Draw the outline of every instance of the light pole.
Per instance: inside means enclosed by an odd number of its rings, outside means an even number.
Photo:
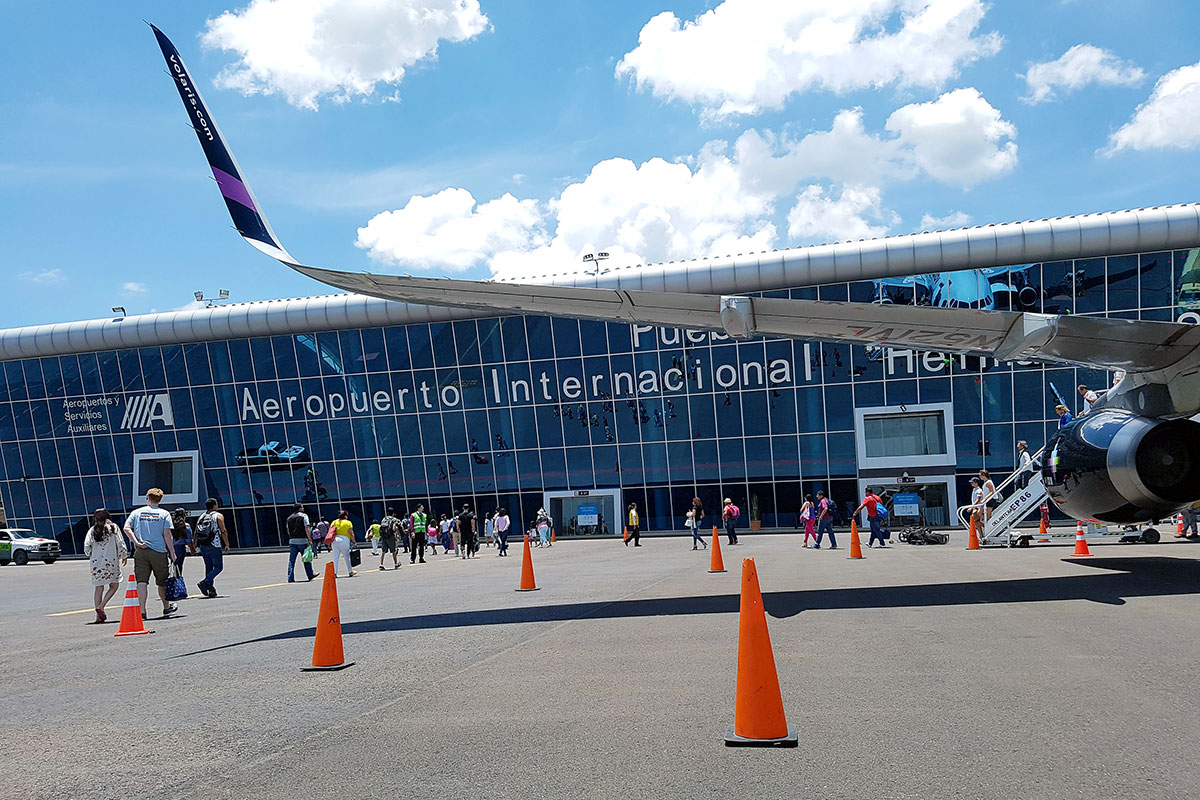
[[[196,302],[206,303],[206,307],[210,308],[220,303],[228,300],[231,292],[227,289],[219,289],[218,297],[214,298],[210,297],[206,298],[202,291],[195,291],[193,295]]]
[[[601,262],[608,259],[610,257],[608,252],[600,251],[601,252],[585,254],[582,258],[582,261],[586,264],[594,265],[595,269],[595,273],[598,277],[601,267]]]

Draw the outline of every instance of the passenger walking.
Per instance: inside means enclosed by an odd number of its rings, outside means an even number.
[[[694,496],[691,507],[686,516],[686,523],[690,529],[693,537],[692,549],[697,550],[697,543],[707,549],[708,545],[699,533],[702,521],[706,515],[700,498]]]
[[[736,545],[738,542],[736,531],[736,520],[740,515],[740,509],[732,502],[730,498],[725,498],[723,502],[722,518],[729,545]]]
[[[153,573],[162,605],[162,616],[166,617],[178,609],[166,599],[166,585],[169,575],[169,554],[173,551],[172,527],[170,513],[158,506],[164,494],[161,489],[153,488],[146,493],[147,505],[137,509],[127,517],[124,528],[125,534],[134,545],[134,569],[142,618],[146,619],[146,606],[150,574]]]
[[[322,547],[329,549],[325,544],[325,539],[328,535],[329,523],[322,515],[313,530],[312,536],[314,553],[319,553]]]
[[[1099,401],[1099,397],[1097,393],[1084,384],[1080,384],[1077,389],[1083,400],[1083,407],[1080,415],[1089,413],[1094,405]]]
[[[539,546],[552,547],[551,535],[553,528],[553,522],[543,507],[538,509],[535,525],[539,540]]]
[[[440,534],[438,526],[430,518],[426,531],[427,544],[431,550],[431,554],[437,556],[437,551],[438,541]]]
[[[508,545],[508,535],[511,524],[511,520],[508,516],[506,508],[497,509],[495,520],[495,530],[498,541],[499,551],[498,556],[503,557],[508,555],[507,551]]]
[[[1026,441],[1022,440],[1017,442],[1018,466],[1017,464],[1018,476],[1014,482],[1018,490],[1024,490],[1028,485],[1033,473],[1033,463],[1031,454],[1028,451],[1028,447]]]
[[[128,552],[120,531],[104,507],[95,511],[84,542],[84,552],[89,560],[97,623],[107,622],[105,607],[118,590],[122,576],[122,568],[126,565]]]
[[[206,501],[206,511],[197,519],[194,536],[203,560],[206,574],[204,580],[197,584],[203,594],[211,598],[218,595],[212,582],[223,569],[223,554],[230,546],[224,516],[221,512],[217,511],[218,503],[216,499],[211,498]]]
[[[484,536],[485,546],[493,546],[495,538],[494,534],[495,530],[495,513],[491,514],[487,514],[484,518]]]
[[[974,518],[977,525],[981,523],[984,511],[983,492],[980,477],[971,477],[970,482],[972,487],[971,498],[971,517]]]
[[[1197,509],[1196,504],[1183,510],[1182,515],[1182,520],[1183,526],[1179,536],[1181,536],[1193,539],[1200,538],[1200,526],[1198,526]]]
[[[640,517],[638,513],[636,503],[630,503],[627,508],[627,518],[626,523],[627,527],[628,537],[624,542],[627,547],[632,540],[635,547],[640,547]]]
[[[368,528],[368,535],[371,542],[373,555],[379,555],[379,548],[381,536],[381,524],[373,518]]]
[[[1001,497],[997,490],[995,485],[986,469],[979,470],[979,476],[983,493],[984,515],[985,520],[989,519],[993,512],[999,505]]]
[[[182,577],[184,561],[188,552],[196,553],[191,526],[187,522],[187,510],[182,508],[177,508],[172,513],[172,532],[174,555],[174,562],[178,576]]]
[[[340,510],[337,519],[330,525],[333,532],[332,554],[335,576],[337,571],[337,565],[340,558],[345,564],[348,578],[356,575],[352,567],[350,554],[355,541],[353,524],[348,518],[347,510]]]
[[[410,552],[410,563],[417,563],[418,559],[420,563],[425,563],[425,551],[427,536],[427,517],[425,513],[423,504],[418,504],[415,512],[410,513],[408,517],[411,531]]]
[[[830,544],[829,549],[838,549],[833,529],[832,503],[823,491],[818,491],[816,507],[816,541],[813,549],[820,549],[824,535],[828,534]]]
[[[445,514],[441,514],[439,524],[439,535],[444,549],[447,553],[451,547],[445,543],[448,537],[452,540],[455,556],[459,556],[459,542],[457,532],[453,521]]]
[[[476,516],[468,504],[464,503],[461,512],[457,518],[457,527],[461,544],[461,559],[473,558],[477,547],[475,541],[475,530]]]
[[[870,531],[870,535],[867,548],[872,548],[877,539],[880,547],[886,547],[886,541],[881,523],[883,500],[872,488],[868,488],[867,492],[862,503],[854,511],[852,516],[857,516],[865,507]]]
[[[799,515],[804,527],[804,531],[803,548],[808,548],[810,537],[815,541],[817,540],[815,532],[815,507],[811,495],[806,495]]]
[[[382,551],[380,565],[382,569],[387,553],[387,543],[390,536],[392,547],[393,559],[395,563],[395,568],[399,568],[398,547],[403,541],[405,527],[395,513],[394,508],[389,507],[385,516],[380,522]]]
[[[310,519],[305,512],[302,504],[296,503],[293,507],[292,514],[285,520],[285,525],[288,536],[289,554],[289,562],[287,574],[287,582],[294,582],[295,563],[298,555],[302,560],[308,581],[312,581],[315,576],[311,563],[312,557],[312,549]]]
[[[1058,428],[1061,429],[1073,422],[1074,418],[1065,405],[1060,404],[1055,406],[1055,413],[1058,414],[1059,418]]]

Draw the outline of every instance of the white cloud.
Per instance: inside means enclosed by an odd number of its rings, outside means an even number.
[[[898,135],[900,142],[909,148],[909,155],[918,167],[938,181],[969,187],[983,180],[996,177],[1014,169],[1017,163],[1017,145],[1010,140],[1016,136],[1016,127],[1010,122],[1002,119],[1000,113],[975,88],[963,88],[949,92],[930,102],[907,105],[893,112],[888,119],[885,127]]]
[[[377,84],[399,84],[408,68],[422,60],[436,56],[439,41],[463,42],[485,31],[490,23],[475,0],[252,0],[242,11],[227,11],[209,21],[202,39],[204,46],[237,52],[239,60],[218,74],[216,85],[246,93],[283,94],[291,105],[315,110],[322,96],[342,103],[356,96],[371,96]]]
[[[31,283],[42,285],[48,285],[61,283],[65,281],[66,277],[60,268],[52,268],[38,271],[24,271],[17,276],[22,280]]]
[[[1035,64],[1024,75],[1029,91],[1025,101],[1034,104],[1054,99],[1056,87],[1071,92],[1092,84],[1107,86],[1136,86],[1146,78],[1143,69],[1121,59],[1109,51],[1087,44],[1080,44],[1072,47],[1056,60]]]
[[[787,218],[789,235],[794,241],[805,242],[875,238],[886,234],[891,226],[898,223],[900,218],[882,208],[880,191],[877,187],[861,186],[845,186],[838,198],[826,195],[824,187],[814,184],[808,186],[798,195],[796,204],[790,211]]]
[[[927,213],[923,215],[920,224],[920,229],[925,231],[936,230],[945,230],[963,227],[969,225],[971,221],[971,217],[963,211],[955,211],[941,217],[936,217]]]
[[[864,238],[884,234],[900,221],[883,203],[883,187],[924,175],[955,185],[966,185],[1002,174],[1016,165],[1015,145],[1001,141],[1016,132],[974,89],[948,93],[929,103],[904,106],[891,116],[892,133],[867,131],[860,108],[838,112],[829,130],[812,132],[799,138],[751,129],[731,144],[712,140],[695,155],[673,161],[655,157],[640,164],[617,158],[598,162],[584,179],[570,182],[558,196],[544,202],[507,195],[481,206],[465,188],[412,197],[402,209],[380,213],[359,230],[356,244],[377,261],[419,271],[459,271],[484,264],[497,276],[524,278],[579,270],[583,254],[609,251],[608,267],[764,250],[778,245],[777,210],[794,205],[787,217],[787,234],[794,244],[799,241]]]
[[[371,257],[380,261],[422,270],[463,271],[500,252],[529,250],[545,242],[542,214],[535,200],[518,200],[510,194],[480,205],[466,188],[449,188],[429,196],[413,196],[402,209],[380,213],[358,230],[357,246],[368,250]]]
[[[122,291],[126,293],[137,294],[146,293],[148,290],[146,284],[138,282],[125,282],[122,287]]]
[[[715,115],[746,114],[782,107],[791,94],[817,88],[840,92],[892,84],[938,87],[955,77],[963,65],[998,51],[1002,40],[998,33],[976,34],[986,9],[983,0],[729,0],[685,23],[669,11],[651,18],[640,32],[638,45],[618,62],[615,75],[632,79],[639,89],[649,89],[655,96],[692,103]]]
[[[1106,153],[1111,154],[1119,150],[1188,149],[1200,145],[1200,63],[1179,68],[1161,77],[1157,82],[1148,100],[1138,108],[1130,120],[1112,135]]]

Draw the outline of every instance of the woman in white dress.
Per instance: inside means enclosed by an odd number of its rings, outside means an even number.
[[[107,619],[104,608],[119,589],[122,568],[126,563],[128,552],[122,535],[118,527],[111,519],[106,509],[102,508],[94,512],[92,525],[85,536],[84,551],[89,559],[95,606],[97,623],[104,623]]]

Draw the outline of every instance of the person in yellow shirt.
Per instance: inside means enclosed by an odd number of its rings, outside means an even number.
[[[640,517],[638,513],[636,503],[629,503],[627,510],[627,529],[628,536],[625,542],[627,547],[631,540],[635,547],[640,547]]]
[[[332,546],[334,569],[336,575],[339,558],[344,561],[348,578],[356,575],[351,566],[350,553],[355,540],[352,522],[348,518],[348,511],[341,510],[337,518],[330,526],[334,533]]]

